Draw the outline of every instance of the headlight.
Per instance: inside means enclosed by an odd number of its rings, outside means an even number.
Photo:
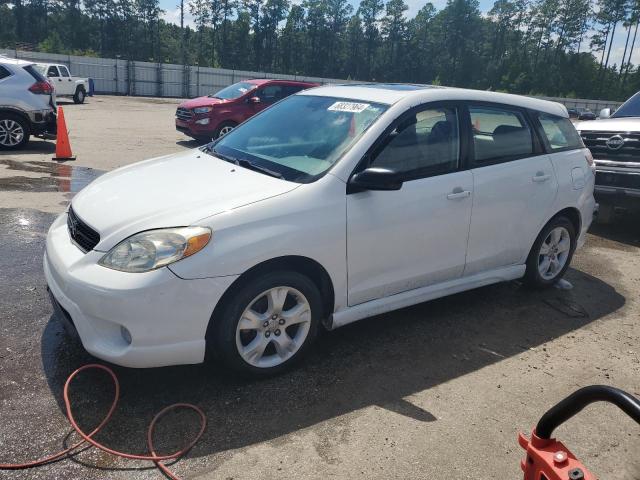
[[[212,235],[211,229],[203,227],[182,227],[168,229],[150,230],[136,234],[124,240],[111,249],[98,263],[105,267],[126,272],[145,272],[165,266],[196,253],[206,246]]]
[[[212,111],[212,107],[196,107],[198,108],[194,108],[193,111],[196,114],[203,114]]]

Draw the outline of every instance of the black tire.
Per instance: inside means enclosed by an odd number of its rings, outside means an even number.
[[[232,129],[236,127],[238,125],[234,122],[229,121],[221,123],[214,132],[213,136],[213,140],[215,140],[219,138],[223,135],[223,131],[230,128]]]
[[[30,124],[25,118],[19,115],[7,112],[0,112],[0,150],[15,150],[23,148],[27,145],[30,137]],[[10,130],[15,136],[16,132],[16,126],[23,130],[21,140],[14,144],[8,133]]]
[[[560,215],[551,219],[544,227],[536,239],[534,243],[527,259],[524,280],[527,285],[534,288],[545,288],[553,285],[564,275],[570,264],[575,251],[577,238],[575,228],[572,222],[566,216]],[[539,267],[542,245],[553,230],[559,227],[565,228],[569,235],[570,245],[566,260],[560,271],[554,272],[552,278],[547,278],[543,277],[539,270]]]
[[[79,104],[85,103],[84,102],[86,98],[86,93],[85,88],[81,86],[77,87],[77,88],[73,98],[74,103]]]
[[[304,356],[315,339],[322,314],[322,300],[320,292],[314,282],[304,275],[291,271],[277,271],[247,279],[216,312],[211,320],[213,324],[209,331],[207,342],[209,350],[229,367],[242,374],[262,377],[271,376],[282,372],[294,366]],[[276,287],[287,287],[295,289],[303,295],[308,303],[311,311],[308,331],[301,345],[290,358],[275,366],[259,367],[251,364],[243,358],[238,349],[236,338],[237,327],[246,308],[253,305],[253,300],[264,292]],[[263,352],[268,353],[270,345],[276,357],[274,342],[276,337],[272,336],[267,347]],[[258,331],[253,339],[258,337]],[[279,335],[288,335],[287,332]]]

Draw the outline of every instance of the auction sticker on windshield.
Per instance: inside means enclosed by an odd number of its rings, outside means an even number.
[[[364,103],[359,103],[349,102],[339,101],[341,102],[336,102],[330,106],[327,110],[332,111],[360,113],[370,106],[370,104]]]

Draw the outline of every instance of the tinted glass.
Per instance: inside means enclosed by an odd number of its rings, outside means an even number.
[[[487,163],[525,156],[533,153],[533,145],[531,131],[521,112],[499,107],[471,106],[469,110],[472,124],[475,154],[475,162],[479,164]]]
[[[402,119],[386,140],[384,145],[374,159],[371,166],[391,169],[409,176],[426,176],[451,171],[457,168],[459,160],[459,145],[458,118],[455,110],[450,108],[433,108],[417,112]]]
[[[258,90],[257,95],[263,103],[273,103],[285,97],[283,87],[279,85],[268,85],[270,86],[263,87]]]
[[[51,77],[58,77],[59,75],[58,68],[54,66],[50,66],[47,71],[47,72],[46,76]]]
[[[246,160],[281,174],[285,179],[300,182],[310,182],[328,170],[358,139],[362,134],[388,108],[382,105],[345,100],[329,97],[319,97],[303,95],[289,97],[248,120],[213,144],[214,153],[231,160]]]
[[[256,88],[256,85],[248,82],[240,82],[229,86],[219,91],[213,95],[209,95],[209,97],[229,100],[237,98]]]
[[[47,80],[39,71],[34,68],[34,65],[28,65],[22,68],[29,73],[36,81],[41,82],[46,82]]]
[[[68,71],[67,67],[63,66],[60,66],[59,69],[62,77],[70,77],[69,71]]]
[[[572,148],[574,149],[583,148],[583,143],[575,128],[569,119],[543,113],[540,113],[538,116],[543,129],[552,150]]]
[[[1,66],[0,67],[0,80],[1,80],[11,75],[11,73],[5,67]]]
[[[621,106],[616,110],[612,117],[616,118],[623,117],[636,117],[640,116],[640,91],[630,98]]]

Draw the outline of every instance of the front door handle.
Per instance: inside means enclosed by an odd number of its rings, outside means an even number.
[[[542,172],[538,172],[533,178],[532,176],[532,181],[537,183],[541,183],[546,181],[550,179],[551,177],[551,175],[547,174],[543,174]]]
[[[471,195],[471,191],[463,190],[461,188],[457,188],[447,195],[447,199],[453,200],[455,199],[459,199],[468,197]]]

